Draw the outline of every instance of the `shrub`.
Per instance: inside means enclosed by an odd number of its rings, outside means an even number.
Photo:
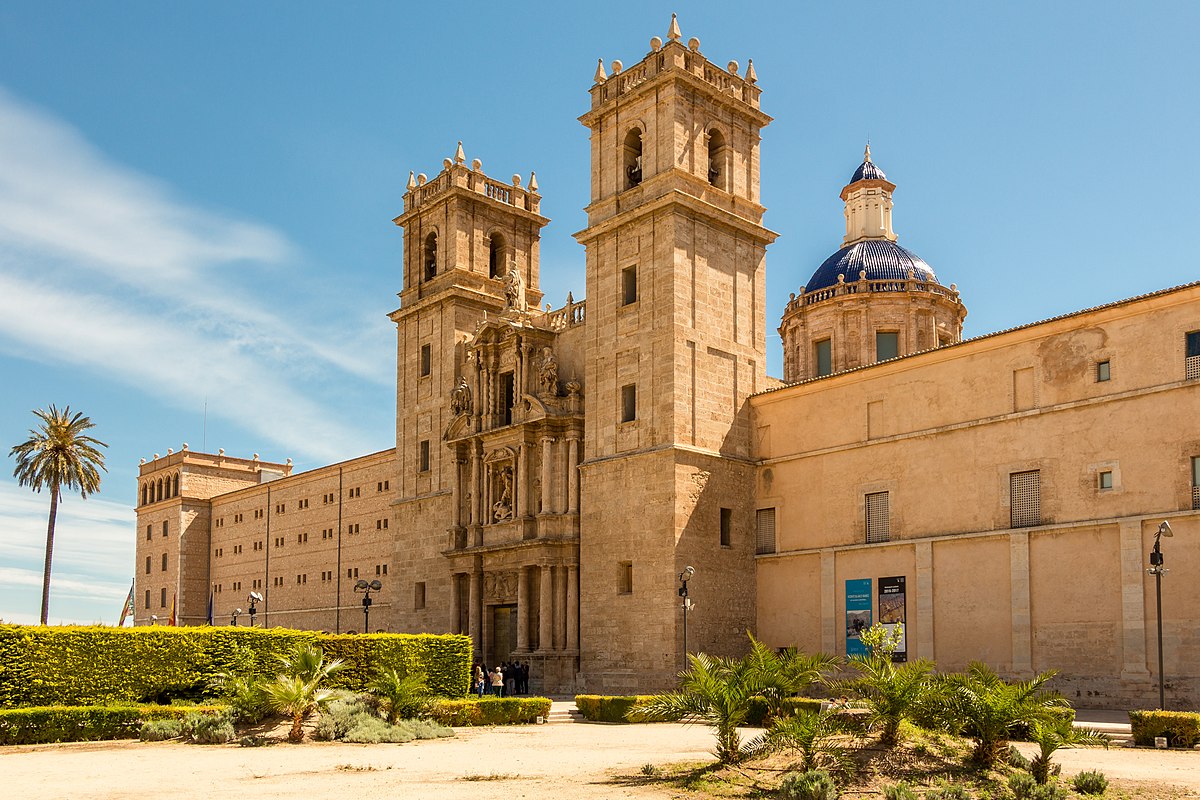
[[[959,785],[945,784],[925,794],[927,800],[971,800],[971,796],[965,788]]]
[[[885,800],[919,800],[919,796],[915,792],[908,784],[901,782],[894,785],[884,787],[883,792]]]
[[[370,684],[370,690],[378,699],[389,723],[394,724],[401,719],[417,719],[427,715],[431,704],[432,698],[427,688],[424,674],[405,674],[395,669],[387,669],[380,672]]]
[[[1009,788],[1013,795],[1015,800],[1030,800],[1037,787],[1037,784],[1031,773],[1026,772],[1017,772],[1010,775],[1008,779]]]
[[[800,697],[790,697],[782,700],[780,704],[781,717],[791,716],[801,709],[819,712],[825,702],[819,699]],[[758,696],[750,699],[748,712],[745,724],[754,727],[761,727],[767,725],[770,708],[768,700],[764,697]]]
[[[181,708],[165,706],[50,706],[15,709],[0,709],[0,745],[109,740],[138,738],[144,722],[159,719],[182,719],[189,713],[216,713],[217,709],[212,707],[199,707]]]
[[[604,722],[615,723],[630,722],[627,716],[636,704],[650,699],[653,696],[645,695],[619,696],[576,695],[575,700],[575,705],[585,719],[595,722]]]
[[[453,731],[449,728],[422,720],[409,720],[393,725],[380,718],[358,697],[331,703],[318,722],[315,734],[316,738],[357,743],[400,743],[420,739],[439,738],[453,736]]]
[[[1030,800],[1066,800],[1067,795],[1065,790],[1054,783],[1047,783],[1049,784],[1037,785],[1029,796]]]
[[[223,744],[234,740],[235,732],[229,717],[223,714],[211,715],[196,713],[189,713],[181,723],[182,734],[193,742],[200,744]]]
[[[780,788],[780,795],[789,800],[835,800],[838,796],[837,788],[829,774],[820,770],[815,770],[802,773],[798,772],[786,773],[782,780]]]
[[[1086,771],[1077,774],[1073,780],[1073,786],[1076,791],[1082,794],[1093,794],[1098,795],[1104,793],[1108,786],[1108,781],[1106,777],[1102,772],[1096,771]]]
[[[182,725],[179,720],[171,719],[158,719],[142,723],[139,736],[142,741],[162,741],[177,738],[182,734]]]
[[[223,673],[210,683],[211,687],[220,693],[221,698],[228,704],[231,720],[242,724],[256,724],[266,716],[270,708],[264,688],[264,681],[258,677],[243,675],[234,675]]]
[[[431,719],[443,725],[456,727],[467,726],[533,723],[538,716],[547,717],[550,711],[551,701],[547,698],[534,697],[528,698],[485,698],[479,699],[452,700],[440,699],[435,701],[429,713]]]
[[[1132,735],[1135,743],[1141,746],[1153,746],[1155,737],[1165,736],[1171,746],[1182,747],[1191,747],[1200,742],[1200,713],[1155,710],[1151,711],[1129,711]]]
[[[1007,757],[1007,761],[1010,766],[1019,769],[1027,771],[1031,770],[1031,761],[1025,756],[1013,745],[1009,745]]]

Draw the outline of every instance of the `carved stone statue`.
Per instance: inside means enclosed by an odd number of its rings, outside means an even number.
[[[506,310],[514,310],[520,312],[525,312],[527,307],[524,281],[515,265],[509,269],[505,279],[506,287]]]
[[[558,393],[558,364],[551,347],[547,346],[543,348],[539,377],[541,392],[544,396],[556,397]]]
[[[512,467],[504,467],[500,474],[500,493],[499,498],[493,505],[493,516],[495,521],[506,521],[511,519],[513,515],[512,504]]]
[[[451,393],[451,411],[455,417],[472,413],[472,397],[471,390],[465,377],[460,375],[458,383]]]
[[[573,379],[566,382],[566,388],[568,397],[578,397],[581,395],[582,385],[578,380]]]

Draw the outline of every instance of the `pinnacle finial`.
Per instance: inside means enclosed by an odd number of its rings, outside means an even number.
[[[864,157],[864,162],[871,162],[871,152],[868,138],[865,148]]]
[[[668,41],[679,41],[681,38],[681,34],[677,19],[677,15],[673,12],[671,16],[671,21],[668,32]]]
[[[465,155],[461,139],[457,144],[456,152],[454,158],[454,164],[461,165],[465,163]]]
[[[528,186],[528,189],[532,192],[537,192],[539,187],[537,182],[536,175],[536,171],[531,171],[531,174]]]
[[[747,82],[752,84],[757,82],[757,76],[752,59],[748,59],[747,69],[745,78]]]
[[[412,189],[416,188],[417,184],[414,172],[410,170],[410,175],[407,184],[407,189],[411,191]]]
[[[603,58],[598,59],[598,64],[594,78],[594,83],[602,83],[608,78],[604,68]]]

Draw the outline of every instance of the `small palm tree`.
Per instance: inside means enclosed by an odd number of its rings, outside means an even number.
[[[299,647],[289,655],[280,655],[279,659],[285,675],[296,677],[307,682],[321,684],[342,670],[345,665],[342,659],[325,660],[323,649],[312,644]]]
[[[9,454],[18,461],[14,474],[21,486],[28,486],[39,493],[44,486],[50,488],[50,506],[45,554],[40,623],[46,626],[48,618],[49,590],[57,508],[62,490],[78,491],[83,499],[100,490],[100,470],[106,471],[103,454],[99,449],[108,445],[86,434],[94,425],[89,418],[78,412],[72,415],[69,405],[61,412],[52,404],[47,410],[37,410],[32,413],[41,421],[36,428],[30,430],[30,439],[13,447]]]
[[[337,695],[334,691],[321,688],[317,681],[307,681],[300,677],[292,675],[281,675],[263,687],[271,709],[292,717],[292,727],[288,735],[288,740],[295,743],[303,740],[302,720]]]
[[[1058,749],[1079,746],[1100,745],[1107,749],[1109,745],[1109,738],[1094,730],[1074,727],[1070,719],[1061,716],[1040,720],[1034,720],[1030,726],[1030,739],[1039,745],[1039,754],[1030,762],[1030,770],[1037,783],[1044,784],[1048,782],[1051,772],[1053,755]]]
[[[927,699],[927,694],[935,689],[931,675],[933,664],[924,660],[900,664],[893,663],[890,655],[854,656],[849,661],[860,673],[856,678],[830,683],[835,690],[850,692],[862,699],[868,707],[870,725],[881,727],[880,742],[884,747],[893,747],[899,742],[901,721],[913,719]]]
[[[846,749],[836,745],[834,737],[846,732],[849,727],[845,717],[835,710],[814,711],[807,709],[801,709],[791,716],[775,720],[770,729],[747,745],[747,749],[757,755],[780,751],[797,752],[801,758],[796,768],[802,772],[821,769],[843,769],[847,763]]]
[[[809,654],[799,652],[792,646],[777,652],[772,650],[750,635],[752,648],[746,659],[755,671],[762,685],[761,694],[768,704],[768,721],[782,715],[784,699],[802,694],[814,683],[818,682],[839,665],[840,658],[822,653]]]
[[[701,654],[689,654],[690,668],[680,674],[679,690],[657,695],[630,711],[630,719],[645,721],[683,720],[687,722],[703,722],[713,728],[717,739],[716,756],[722,764],[738,763],[749,753],[741,747],[737,728],[745,722],[750,709],[750,700],[762,691],[763,683],[760,673],[751,658],[738,659]]]
[[[418,718],[427,713],[430,705],[431,697],[424,674],[406,674],[395,669],[386,669],[377,674],[370,685],[370,691],[380,698],[381,706],[389,723],[394,724],[401,719],[411,719]]]

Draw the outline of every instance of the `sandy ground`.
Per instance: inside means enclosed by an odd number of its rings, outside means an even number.
[[[319,743],[251,748],[136,742],[86,743],[0,748],[0,797],[93,799],[170,797],[177,800],[223,797],[271,798],[376,796],[553,800],[588,798],[670,798],[674,793],[666,788],[635,785],[642,765],[711,760],[712,735],[703,727],[671,724],[628,726],[557,722],[549,725],[486,729],[458,729],[456,738],[395,745],[358,745]],[[1200,798],[1200,752],[1160,752],[1116,748],[1112,750],[1066,750],[1059,755],[1066,776],[1085,769],[1100,769],[1111,777],[1165,782],[1188,788]]]

